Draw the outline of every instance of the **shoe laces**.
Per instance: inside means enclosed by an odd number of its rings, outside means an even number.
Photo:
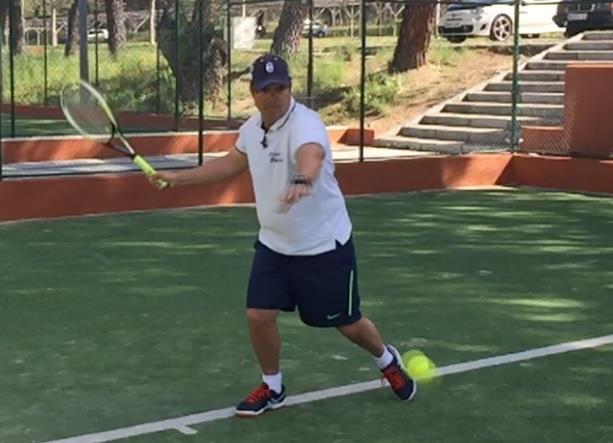
[[[383,372],[383,378],[387,379],[393,390],[397,390],[401,389],[405,386],[406,382],[406,377],[402,370],[399,366],[395,364],[390,364]]]
[[[251,392],[245,401],[245,402],[250,403],[257,403],[258,401],[268,399],[270,396],[270,390],[268,386],[264,383],[263,383]]]

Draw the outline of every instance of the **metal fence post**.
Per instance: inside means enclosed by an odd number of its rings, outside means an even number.
[[[179,23],[180,17],[180,0],[175,0],[175,108],[174,112],[175,126],[175,131],[179,132],[180,122],[179,124],[180,102],[179,92],[180,90],[179,55],[179,51],[180,43],[179,45],[180,31]]]
[[[160,61],[160,52],[159,39],[156,33],[156,93],[156,114],[160,114],[161,106],[161,84]],[[156,25],[157,23],[157,16],[156,18]]]
[[[360,87],[360,132],[359,161],[364,162],[364,145],[365,139],[364,135],[365,127],[365,94],[366,72],[366,16],[365,12],[366,4],[366,0],[361,0],[360,6],[361,10],[360,17],[361,51],[361,64]]]
[[[198,26],[199,30],[198,41],[198,91],[199,95],[198,104],[199,111],[198,112],[198,164],[203,165],[204,137],[203,131],[204,129],[204,96],[203,67],[204,63],[203,54],[203,49],[204,45],[203,38],[203,16],[204,0],[199,0],[198,15]]]
[[[313,106],[313,64],[314,63],[313,56],[313,0],[309,0],[308,3],[309,28],[308,43],[308,56],[307,79],[307,93],[309,106],[312,108]]]
[[[519,33],[520,7],[522,0],[514,0],[514,19],[513,44],[514,42],[513,55],[512,84],[512,109],[510,127],[510,148],[512,152],[517,150],[519,143],[520,130],[517,116],[518,110],[518,102],[520,98],[519,84],[518,81],[518,64],[520,52],[519,47],[520,37]]]
[[[228,65],[227,86],[227,119],[229,122],[232,118],[232,59],[231,55],[232,51],[232,41],[231,34],[232,30],[231,23],[231,0],[227,0],[226,5],[227,3],[226,29],[227,27],[227,61]]]
[[[9,53],[10,99],[10,105],[11,111],[10,119],[11,137],[16,137],[16,128],[15,89],[15,80],[14,51],[14,47],[16,42],[15,21],[13,16],[14,4],[15,0],[9,0],[9,40],[8,38]]]
[[[99,9],[99,5],[98,0],[95,0],[94,5],[94,22],[95,30],[94,28],[95,36],[95,55],[94,53],[95,61],[95,84],[97,88],[99,85],[99,37],[98,33],[99,25],[98,21]],[[108,24],[107,27],[108,30]]]
[[[48,107],[48,29],[47,10],[46,5],[48,0],[42,0],[43,25],[44,29],[43,34],[43,42],[44,50],[43,54],[44,72],[44,105]]]
[[[79,37],[80,71],[80,76],[81,80],[89,81],[89,63],[88,56],[87,33],[88,19],[87,15],[88,9],[88,5],[87,0],[79,0],[78,4],[79,22]]]
[[[2,108],[4,96],[3,95],[3,55],[4,33],[4,22],[0,20],[0,181],[4,180],[3,179],[3,139],[2,116]]]

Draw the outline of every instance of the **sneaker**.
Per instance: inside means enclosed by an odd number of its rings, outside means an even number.
[[[253,390],[245,400],[238,404],[235,410],[235,415],[242,417],[254,417],[264,412],[269,409],[278,409],[284,405],[285,397],[285,388],[283,385],[281,393],[277,393],[269,388],[266,383],[262,383],[259,387]]]
[[[402,359],[397,349],[390,345],[386,345],[387,350],[392,353],[394,359],[387,367],[382,370],[383,376],[389,383],[395,394],[403,401],[410,401],[416,395],[417,385],[415,382],[407,373],[403,365]]]

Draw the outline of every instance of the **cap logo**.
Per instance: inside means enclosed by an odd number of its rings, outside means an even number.
[[[274,71],[274,64],[270,61],[266,63],[265,68],[266,72],[269,74],[273,73]]]

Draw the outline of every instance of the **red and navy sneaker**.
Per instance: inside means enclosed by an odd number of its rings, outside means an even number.
[[[285,388],[283,385],[281,392],[278,393],[270,389],[266,383],[262,383],[259,387],[253,390],[245,400],[238,404],[235,410],[235,415],[241,417],[254,417],[270,409],[273,410],[280,408],[284,405],[285,397]]]
[[[413,379],[406,372],[400,355],[396,348],[390,345],[386,345],[386,347],[392,354],[394,358],[388,366],[382,370],[383,376],[389,383],[393,391],[401,400],[406,401],[412,400],[416,393],[417,389],[417,385]]]

